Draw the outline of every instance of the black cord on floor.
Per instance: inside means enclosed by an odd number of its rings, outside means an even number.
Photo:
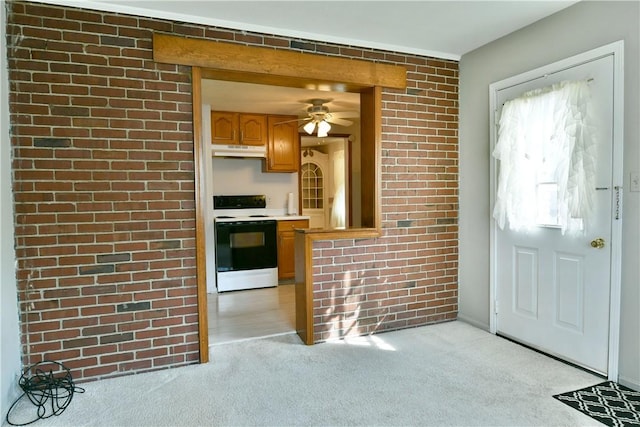
[[[24,371],[19,380],[19,385],[24,393],[12,404],[7,413],[6,418],[7,423],[13,426],[25,426],[39,420],[62,414],[71,402],[74,392],[83,393],[85,389],[75,386],[70,373],[69,369],[59,362],[51,361],[42,361],[31,366]],[[15,423],[10,420],[10,415],[15,406],[26,396],[37,408],[36,418],[30,421],[23,423]]]

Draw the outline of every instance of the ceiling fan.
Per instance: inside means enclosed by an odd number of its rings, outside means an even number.
[[[308,122],[302,126],[305,132],[311,135],[317,129],[317,137],[326,137],[331,127],[331,123],[343,126],[350,126],[354,122],[343,119],[347,117],[358,117],[358,112],[343,112],[331,113],[328,107],[323,104],[329,103],[332,99],[310,99],[304,103],[311,104],[306,111],[309,117],[299,120]]]

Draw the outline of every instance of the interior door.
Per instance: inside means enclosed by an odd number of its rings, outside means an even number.
[[[301,182],[302,196],[302,214],[310,217],[309,228],[319,228],[323,229],[328,228],[328,224],[329,212],[327,200],[327,184],[328,156],[322,152],[306,148],[302,154]]]
[[[544,223],[527,232],[497,229],[495,239],[496,329],[498,333],[597,372],[606,373],[608,368],[611,273],[611,256],[612,216],[616,215],[614,205],[617,189],[613,187],[612,170],[613,154],[613,55],[608,55],[565,70],[498,91],[495,105],[499,106],[527,91],[567,80],[589,79],[599,134],[597,153],[597,164],[594,219],[585,235],[562,234],[558,227]],[[500,111],[496,111],[496,117],[500,117]]]

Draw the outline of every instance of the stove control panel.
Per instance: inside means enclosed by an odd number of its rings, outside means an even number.
[[[214,195],[213,197],[214,209],[253,209],[266,208],[266,195]]]

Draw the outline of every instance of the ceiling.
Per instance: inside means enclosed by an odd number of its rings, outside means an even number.
[[[307,118],[306,109],[311,106],[310,99],[314,98],[326,100],[325,106],[329,108],[330,112],[359,112],[359,94],[344,92],[331,92],[272,86],[222,81],[202,80],[202,96],[203,102],[211,105],[213,110],[275,114],[294,115]]]
[[[574,4],[577,0],[545,0],[457,1],[340,1],[324,0],[270,1],[164,0],[38,0],[42,2],[155,17],[269,34],[358,46],[458,60],[464,54]]]
[[[303,0],[291,1],[145,0],[36,0],[41,2],[154,17],[268,34],[429,56],[458,61],[464,54],[576,3],[576,0],[554,0],[536,1],[514,0],[490,1],[367,1]],[[276,114],[294,114],[306,118],[307,99],[315,98],[331,99],[327,106],[332,112],[360,110],[358,94],[318,92],[287,88],[234,83],[205,81],[203,85],[203,100],[219,110]]]

